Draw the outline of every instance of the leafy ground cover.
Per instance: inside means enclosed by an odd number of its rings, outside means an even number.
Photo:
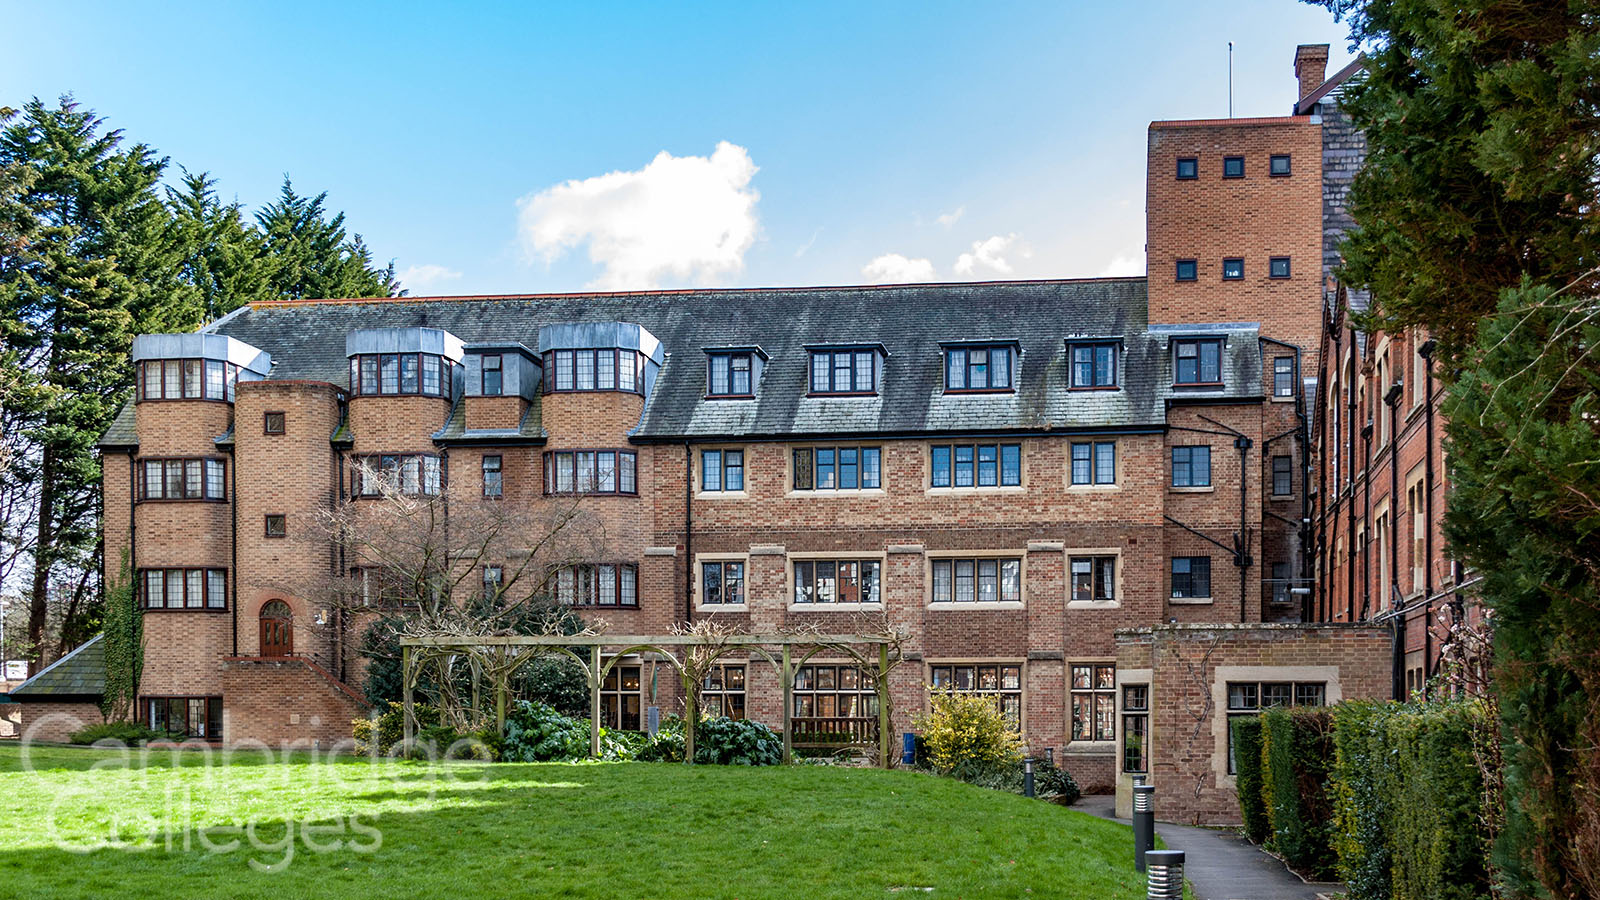
[[[306,755],[272,763],[242,755],[227,765],[203,765],[199,754],[161,754],[131,761],[104,750],[33,747],[29,761],[13,746],[0,748],[0,800],[9,826],[0,830],[0,883],[16,896],[184,895],[277,898],[326,896],[815,898],[885,896],[1142,898],[1143,880],[1131,869],[1129,829],[1059,806],[918,773],[812,766],[754,768],[665,764],[516,764],[320,761]]]

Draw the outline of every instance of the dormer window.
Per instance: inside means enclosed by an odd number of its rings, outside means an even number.
[[[485,354],[482,359],[482,370],[481,387],[483,396],[500,396],[503,392],[503,363],[501,354]]]
[[[747,352],[715,353],[708,355],[708,374],[707,397],[747,398],[753,396],[753,370],[752,353]]]
[[[617,391],[642,394],[644,356],[630,349],[607,349],[594,349],[552,350],[545,353],[546,392],[589,391]]]
[[[1071,387],[1076,389],[1113,388],[1117,387],[1117,360],[1119,344],[1114,341],[1075,343],[1071,345],[1072,379]]]
[[[188,359],[166,359],[140,362],[137,366],[138,386],[137,396],[141,401],[198,399],[232,401],[240,367],[233,364],[216,360]]]
[[[810,393],[815,394],[870,395],[877,392],[880,351],[871,347],[815,349],[810,353]]]
[[[945,354],[946,392],[975,391],[1008,391],[1014,388],[1013,347],[1008,345],[969,345],[960,347],[946,347]]]
[[[1222,381],[1220,369],[1222,341],[1216,338],[1177,340],[1173,342],[1175,365],[1175,385],[1220,385]]]
[[[385,353],[381,354],[359,354],[350,357],[350,383],[355,396],[387,395],[416,395],[442,397],[446,395],[450,362],[442,356],[424,353]]]

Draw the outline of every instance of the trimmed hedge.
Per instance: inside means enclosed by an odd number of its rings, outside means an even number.
[[[1267,811],[1263,798],[1262,771],[1262,724],[1259,716],[1239,716],[1231,720],[1237,790],[1239,796],[1242,819],[1246,835],[1253,843],[1262,844],[1266,842],[1271,832]]]
[[[1350,900],[1474,900],[1491,896],[1490,848],[1482,826],[1483,782],[1473,751],[1475,734],[1491,727],[1488,709],[1479,701],[1419,703],[1346,703],[1336,713],[1338,754],[1333,776],[1337,798],[1337,840],[1340,876],[1348,883]]]
[[[1328,710],[1320,708],[1274,708],[1262,714],[1262,780],[1264,801],[1271,829],[1268,846],[1283,857],[1291,867],[1313,880],[1327,880],[1335,871],[1336,859],[1330,840],[1333,815],[1327,780],[1333,755],[1332,718]]]

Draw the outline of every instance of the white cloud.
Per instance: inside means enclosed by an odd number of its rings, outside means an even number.
[[[723,140],[709,156],[674,157],[664,150],[638,171],[618,171],[581,180],[571,180],[519,198],[519,237],[527,253],[550,262],[587,242],[589,259],[603,268],[590,286],[611,290],[656,288],[668,279],[706,284],[742,269],[744,255],[756,238],[758,192],[748,187],[757,169],[746,149]]]
[[[1100,277],[1133,276],[1145,274],[1146,264],[1146,257],[1140,248],[1117,254],[1105,267],[1100,273]]]
[[[824,228],[819,226],[813,233],[809,239],[793,253],[796,259],[803,257],[814,245]]]
[[[411,265],[399,272],[398,279],[405,288],[415,294],[432,290],[446,282],[453,281],[462,278],[462,273],[437,264]]]
[[[983,240],[973,242],[971,252],[960,254],[953,267],[956,275],[971,276],[980,272],[1007,275],[1013,272],[1014,268],[1007,256],[1026,258],[1031,255],[1031,251],[1020,239],[1017,233],[1005,235],[995,235]]]
[[[965,209],[964,205],[952,211],[938,215],[935,222],[948,229],[964,216]]]
[[[930,260],[923,258],[911,259],[897,253],[883,254],[872,260],[862,268],[862,273],[871,284],[893,284],[931,281],[936,273]]]

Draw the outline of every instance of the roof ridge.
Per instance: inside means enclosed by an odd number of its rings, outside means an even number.
[[[500,301],[704,295],[729,293],[744,294],[869,291],[962,287],[1051,285],[1133,282],[1147,280],[1147,275],[1124,275],[1075,278],[1018,279],[976,281],[914,282],[874,285],[863,284],[680,288],[619,291],[584,291],[527,293],[341,298],[315,298],[251,302],[247,308],[254,309],[316,305],[359,304],[389,304],[476,301]]]

